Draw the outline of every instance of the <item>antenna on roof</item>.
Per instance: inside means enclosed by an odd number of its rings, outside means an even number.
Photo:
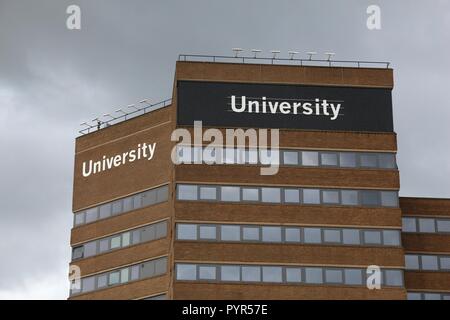
[[[325,55],[327,55],[327,61],[331,61],[331,58],[336,54],[332,52],[325,52]]]
[[[233,57],[237,58],[239,53],[243,51],[243,49],[241,48],[233,48],[232,50],[235,54],[235,56]]]
[[[272,59],[276,59],[276,55],[282,51],[278,50],[271,50],[271,52],[273,55]]]
[[[309,55],[307,56],[309,56],[309,60],[312,60],[312,56],[317,54],[317,52],[311,51],[306,53]]]
[[[112,119],[116,119],[108,113],[107,114],[103,114],[103,117],[110,117]]]
[[[85,122],[84,122],[79,125],[82,126],[84,125],[90,127],[90,125]]]
[[[290,54],[290,59],[293,60],[294,56],[300,52],[294,51],[288,51],[289,56]]]
[[[257,58],[257,54],[261,52],[261,50],[257,49],[253,49],[251,50],[254,54],[254,58]]]

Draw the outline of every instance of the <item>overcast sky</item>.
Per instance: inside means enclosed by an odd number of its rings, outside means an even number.
[[[398,138],[398,162],[400,170],[402,196],[450,197],[450,89],[450,0],[343,1],[227,0],[152,1],[144,0],[75,0],[71,1],[55,0],[0,0],[0,196],[0,298],[51,299],[66,299],[68,294],[67,272],[70,255],[69,237],[72,222],[71,201],[73,174],[74,142],[80,123],[145,98],[156,101],[171,97],[175,62],[179,53],[216,54],[221,55],[230,54],[233,47],[262,49],[268,56],[271,49],[282,50],[281,56],[287,56],[287,50],[327,52],[336,52],[335,59],[391,61],[395,74],[395,87],[393,93],[394,123]],[[81,30],[67,30],[66,25],[66,9],[71,3],[81,6]],[[366,26],[366,7],[377,3],[381,9],[381,30],[369,31]]]

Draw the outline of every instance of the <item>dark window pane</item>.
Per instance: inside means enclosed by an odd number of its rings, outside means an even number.
[[[301,233],[300,228],[292,228],[288,227],[286,228],[285,229],[285,241],[288,242],[300,242],[301,240]]]
[[[387,153],[382,153],[384,154],[379,154],[379,167],[381,168],[392,169],[396,167],[395,158],[395,154]]]
[[[178,264],[177,267],[177,280],[196,280],[196,265],[186,264]]]
[[[344,270],[345,274],[345,284],[352,285],[359,285],[363,284],[362,271],[358,269],[346,269]]]
[[[217,236],[216,231],[216,226],[199,226],[200,238],[201,239],[203,239],[216,240]]]
[[[419,270],[419,259],[418,255],[405,255],[405,268],[408,270]]]
[[[450,220],[437,220],[437,228],[438,232],[450,232]]]
[[[361,243],[360,238],[360,234],[359,230],[355,229],[344,229],[343,232],[343,243],[346,244],[359,244]]]
[[[259,232],[259,228],[257,227],[252,227],[248,226],[250,227],[243,227],[243,240],[252,241],[256,241],[260,240]]]
[[[343,283],[343,272],[342,270],[330,269],[326,269],[325,272],[325,278],[327,283]]]
[[[156,189],[156,202],[158,203],[163,202],[168,200],[168,186],[166,185],[167,186],[163,186]]]
[[[382,206],[391,207],[398,207],[398,193],[394,191],[382,191],[381,194],[381,202]]]
[[[364,231],[364,240],[365,244],[381,244],[381,232],[379,231]]]
[[[149,190],[151,191],[146,191],[146,192],[142,194],[142,205],[143,207],[152,205],[156,203],[156,191],[154,190]]]
[[[72,254],[72,258],[73,260],[82,258],[83,256],[84,247],[82,246],[77,247],[73,248]]]
[[[222,266],[220,267],[221,275],[221,280],[224,281],[240,281],[240,267],[238,266]]]
[[[437,256],[427,255],[422,255],[421,258],[422,269],[425,270],[438,270],[438,261]]]
[[[112,215],[116,215],[122,213],[122,200],[119,200],[112,203]]]
[[[317,228],[305,228],[303,229],[304,235],[304,239],[305,243],[321,243],[321,229]]]
[[[385,245],[389,245],[396,246],[400,245],[400,232],[395,230],[384,230],[383,233],[383,241]]]
[[[402,286],[403,284],[403,282],[402,271],[398,270],[386,270],[386,274],[385,272],[386,278],[386,285],[391,286]]]
[[[324,232],[324,242],[339,243],[341,242],[341,235],[340,230],[332,229],[325,229]]]
[[[373,153],[375,154],[362,154],[360,155],[360,159],[361,167],[366,167],[373,168],[377,167],[377,154]]]
[[[263,266],[262,268],[263,282],[282,282],[282,269],[281,267]]]
[[[199,266],[199,279],[208,280],[215,280],[216,278],[216,267],[214,266]]]
[[[266,242],[281,242],[281,227],[262,227],[262,240]]]
[[[305,282],[308,283],[319,284],[323,283],[323,278],[322,269],[320,268],[305,268]]]
[[[404,217],[406,218],[402,218],[402,231],[405,232],[417,232],[416,219],[414,218],[410,218]]]
[[[301,282],[301,269],[299,268],[286,268],[286,281],[289,282]]]
[[[109,203],[107,204],[102,205],[99,207],[100,213],[100,219],[106,218],[110,216],[111,216],[111,204]]]
[[[367,206],[378,206],[379,204],[379,197],[378,199],[379,193],[376,191],[369,191],[363,190],[365,191],[360,191],[361,195],[361,199],[362,205]]]

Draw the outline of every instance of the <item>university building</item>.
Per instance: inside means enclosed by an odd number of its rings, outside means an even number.
[[[136,111],[122,120],[89,129],[76,139],[73,202],[74,224],[71,232],[72,266],[81,272],[81,281],[72,287],[69,299],[439,299],[450,299],[450,199],[399,198],[400,180],[396,162],[397,142],[392,113],[393,70],[383,65],[354,66],[312,65],[271,60],[267,63],[242,61],[193,61],[184,56],[176,64],[172,99],[158,106]],[[203,129],[215,128],[224,133],[227,128],[279,129],[279,150],[274,152],[279,171],[272,175],[261,175],[261,168],[268,165],[260,151],[241,145],[223,150],[224,162],[215,164],[191,163],[208,147],[208,142],[198,141],[177,147],[170,135],[178,128],[194,136],[194,121],[202,121]],[[369,289],[366,283],[375,268],[379,268],[380,289]],[[172,161],[172,150],[178,161]]]

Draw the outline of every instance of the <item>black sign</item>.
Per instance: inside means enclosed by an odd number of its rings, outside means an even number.
[[[206,127],[281,128],[317,130],[361,131],[378,132],[393,132],[393,126],[391,89],[385,88],[342,87],[295,85],[232,83],[188,81],[178,81],[177,101],[178,99],[177,120],[178,125],[193,125],[195,120],[201,120]]]

